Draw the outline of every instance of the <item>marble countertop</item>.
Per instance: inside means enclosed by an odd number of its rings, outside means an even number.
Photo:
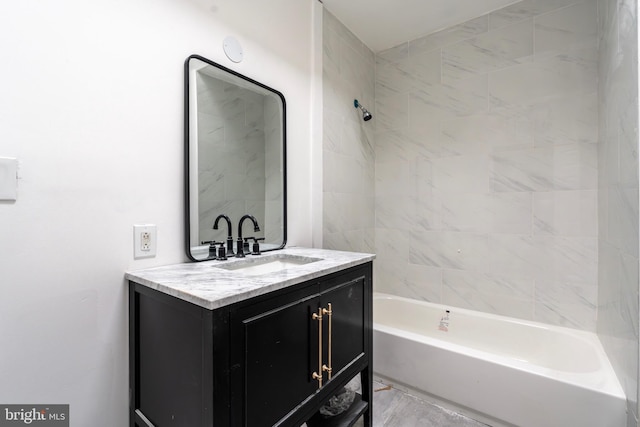
[[[129,280],[208,309],[215,309],[322,276],[371,261],[376,257],[372,254],[294,247],[289,247],[281,250],[271,251],[258,256],[249,255],[245,258],[231,258],[226,261],[209,261],[177,264],[127,272],[124,277]],[[278,271],[261,274],[253,274],[232,268],[245,264],[259,265],[278,260],[289,260],[308,263],[290,266]]]

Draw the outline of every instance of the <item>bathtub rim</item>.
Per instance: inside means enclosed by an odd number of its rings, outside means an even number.
[[[495,354],[482,350],[446,341],[438,338],[404,330],[381,323],[376,322],[375,309],[373,313],[373,330],[381,332],[428,345],[435,345],[446,350],[471,356],[488,362],[506,366],[510,368],[566,383],[574,386],[626,400],[626,396],[599,338],[595,333],[571,328],[473,310],[415,299],[385,293],[373,292],[373,299],[390,299],[401,300],[442,310],[450,309],[471,316],[478,316],[489,319],[557,331],[574,336],[581,340],[588,342],[595,352],[601,368],[591,372],[567,372],[545,367],[515,358],[499,354]],[[376,371],[374,360],[374,372]]]

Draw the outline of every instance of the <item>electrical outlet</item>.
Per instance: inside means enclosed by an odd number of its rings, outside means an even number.
[[[151,243],[150,233],[146,231],[144,231],[140,234],[141,242],[141,251],[145,251],[146,252],[150,251]]]
[[[155,257],[157,245],[157,229],[155,224],[146,224],[144,225],[134,225],[134,258],[140,258]]]

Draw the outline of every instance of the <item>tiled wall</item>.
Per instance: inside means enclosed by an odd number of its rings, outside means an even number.
[[[597,283],[598,178],[597,9],[596,0],[525,0],[497,11],[382,52],[376,57],[375,216],[376,286],[378,290],[473,309],[589,330],[596,329]]]
[[[382,52],[376,58],[374,120],[365,125],[351,109],[351,96],[358,96],[366,106],[372,105],[370,88],[361,84],[370,80],[371,53],[329,13],[324,14],[324,247],[377,252],[375,286],[379,291],[589,330],[597,330],[628,397],[629,427],[638,425],[638,380],[639,266],[637,0],[527,0]],[[368,147],[375,131],[375,246],[371,234],[371,187],[373,154]]]
[[[375,120],[364,122],[360,111],[354,107],[354,99],[358,99],[367,109],[374,110],[374,82],[375,62],[373,53],[332,15],[325,10],[323,16],[323,248],[368,252],[374,252],[374,132]]]
[[[638,287],[639,283],[638,174],[638,90],[637,1],[615,0],[598,0],[600,39],[599,66],[599,124],[600,132],[598,152],[599,164],[599,254],[598,333],[627,395],[628,401],[629,426],[637,426],[638,342]]]
[[[282,159],[283,153],[281,148],[283,135],[282,116],[280,99],[274,96],[268,96],[264,98],[265,148],[265,192],[264,225],[265,242],[281,242],[284,235],[284,219],[282,213],[283,188]]]
[[[226,214],[231,218],[233,224],[237,224],[242,215],[249,213],[256,217],[263,230],[265,214],[265,116],[264,97],[259,94],[202,74],[197,73],[198,127],[198,170],[199,208],[200,216],[199,220],[200,240],[226,241],[227,233],[226,223],[221,222],[218,231],[212,229],[215,218],[220,214]]]

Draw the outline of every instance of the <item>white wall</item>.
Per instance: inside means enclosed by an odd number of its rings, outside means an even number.
[[[19,196],[16,203],[0,202],[0,403],[70,403],[72,426],[122,426],[127,424],[128,393],[127,290],[123,271],[185,261],[183,250],[183,62],[188,55],[196,52],[284,92],[288,106],[289,213],[289,244],[309,245],[311,241],[310,184],[309,160],[311,147],[310,120],[312,0],[280,0],[268,2],[237,0],[219,3],[179,0],[63,0],[57,1],[27,0],[0,3],[0,51],[3,57],[0,84],[0,155],[20,158]],[[158,225],[158,257],[145,260],[132,259],[132,224],[153,223]],[[236,65],[227,60],[221,48],[224,36],[235,35],[244,47],[245,61]]]

